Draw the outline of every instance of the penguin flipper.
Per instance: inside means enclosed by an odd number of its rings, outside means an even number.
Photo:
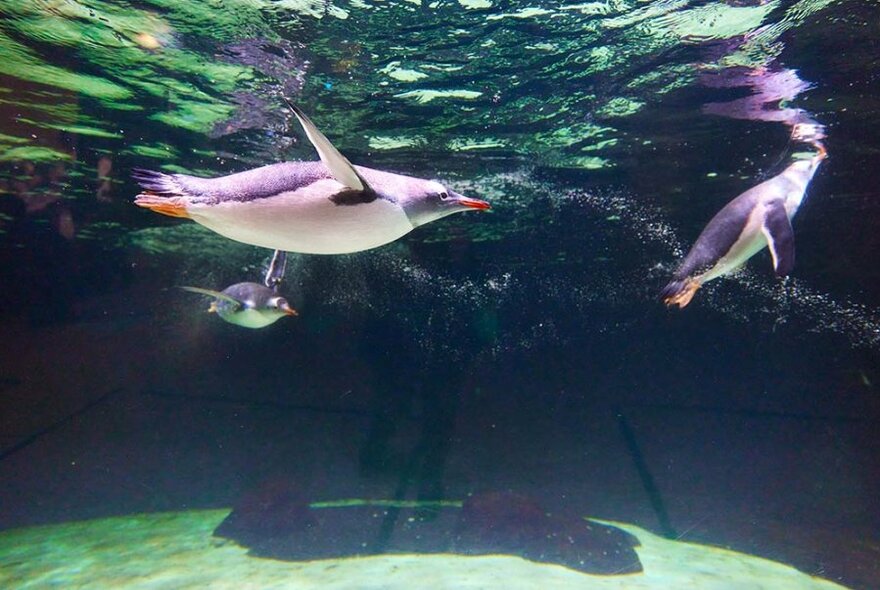
[[[321,160],[329,170],[334,178],[339,182],[349,188],[360,191],[371,191],[370,187],[353,166],[333,145],[306,115],[303,111],[285,98],[283,98],[302,126],[307,136],[317,151]]]
[[[180,286],[181,289],[191,292],[209,296],[225,301],[236,306],[236,309],[242,307],[242,303],[236,299],[219,291],[189,286]]]
[[[773,261],[774,268],[777,276],[782,277],[786,276],[792,271],[795,260],[794,232],[782,201],[776,201],[767,208],[761,230],[767,240]]]

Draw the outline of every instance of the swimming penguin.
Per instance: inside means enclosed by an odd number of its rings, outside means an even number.
[[[488,202],[461,196],[440,183],[353,165],[337,150],[300,109],[288,103],[320,157],[321,162],[282,162],[218,178],[205,178],[135,169],[132,175],[144,189],[135,199],[135,204],[169,216],[189,218],[228,238],[253,245],[292,252],[320,254],[345,254],[370,249],[392,242],[419,226],[460,211],[490,209]]]
[[[220,292],[202,288],[185,286],[180,288],[185,290],[210,296],[216,298],[207,311],[216,313],[227,322],[247,328],[261,328],[269,325],[286,315],[299,315],[290,306],[286,299],[278,295],[278,288],[283,279],[286,268],[286,252],[276,250],[268,266],[262,285],[249,282],[236,283]]]
[[[779,277],[787,276],[793,268],[795,255],[793,231],[791,221],[803,199],[808,185],[827,152],[820,143],[815,143],[819,151],[812,158],[795,161],[780,174],[746,191],[731,201],[712,218],[674,274],[673,279],[661,292],[661,298],[667,306],[678,305],[681,309],[690,302],[696,291],[703,283],[736,270],[748,259],[765,247],[769,245],[775,271]]]
[[[275,322],[282,317],[298,315],[285,299],[274,290],[261,284],[249,282],[243,282],[232,285],[221,292],[202,288],[185,286],[180,288],[188,291],[210,296],[216,298],[207,311],[217,313],[223,320],[242,327],[256,329],[265,327]]]

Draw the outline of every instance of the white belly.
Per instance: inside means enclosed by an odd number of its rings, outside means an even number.
[[[245,309],[240,311],[231,313],[220,313],[221,317],[228,322],[242,327],[256,329],[266,327],[284,316],[280,313],[262,313],[254,309]]]
[[[414,229],[401,207],[383,199],[377,199],[370,203],[353,205],[338,205],[329,200],[328,196],[343,188],[335,180],[325,179],[296,191],[279,194],[273,197],[244,202],[227,202],[215,205],[191,205],[186,211],[195,221],[228,238],[252,245],[292,252],[319,254],[345,254],[370,249],[392,242]]]
[[[741,232],[737,240],[726,255],[721,258],[712,268],[696,278],[701,284],[718,277],[729,273],[737,269],[758,252],[767,246],[767,241],[761,229],[764,218],[763,207],[759,206],[753,209],[745,226]]]

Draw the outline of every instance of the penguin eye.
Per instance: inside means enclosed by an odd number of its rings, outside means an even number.
[[[439,196],[441,200],[447,200],[449,197],[448,193],[445,191],[444,191],[440,193]]]

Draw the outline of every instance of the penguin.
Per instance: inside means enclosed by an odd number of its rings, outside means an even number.
[[[769,246],[775,272],[778,277],[787,276],[793,268],[795,255],[793,231],[791,221],[802,202],[808,185],[827,152],[822,144],[818,142],[814,144],[818,151],[812,158],[794,161],[781,173],[746,191],[731,201],[710,220],[674,274],[672,279],[661,292],[662,301],[668,306],[678,305],[680,309],[689,304],[697,289],[706,282],[734,271],[764,247]]]
[[[419,226],[458,212],[490,209],[489,203],[457,194],[438,182],[352,165],[331,143],[299,108],[287,102],[319,155],[320,162],[282,162],[217,178],[206,178],[135,169],[132,177],[143,187],[134,204],[165,215],[188,218],[230,239],[249,244],[283,251],[316,254],[344,254],[372,249],[394,241]]]
[[[215,313],[225,321],[245,328],[258,329],[272,324],[282,317],[298,315],[285,298],[281,296],[273,289],[261,284],[250,282],[243,282],[229,286],[221,292],[197,287],[183,286],[184,290],[209,296],[216,298],[207,311]]]
[[[192,292],[206,295],[216,298],[207,311],[216,313],[227,322],[244,327],[256,329],[270,325],[285,315],[298,315],[285,299],[278,295],[278,288],[283,278],[286,268],[286,252],[276,250],[270,262],[262,285],[250,282],[237,283],[220,292],[203,288],[184,286],[180,288]]]

